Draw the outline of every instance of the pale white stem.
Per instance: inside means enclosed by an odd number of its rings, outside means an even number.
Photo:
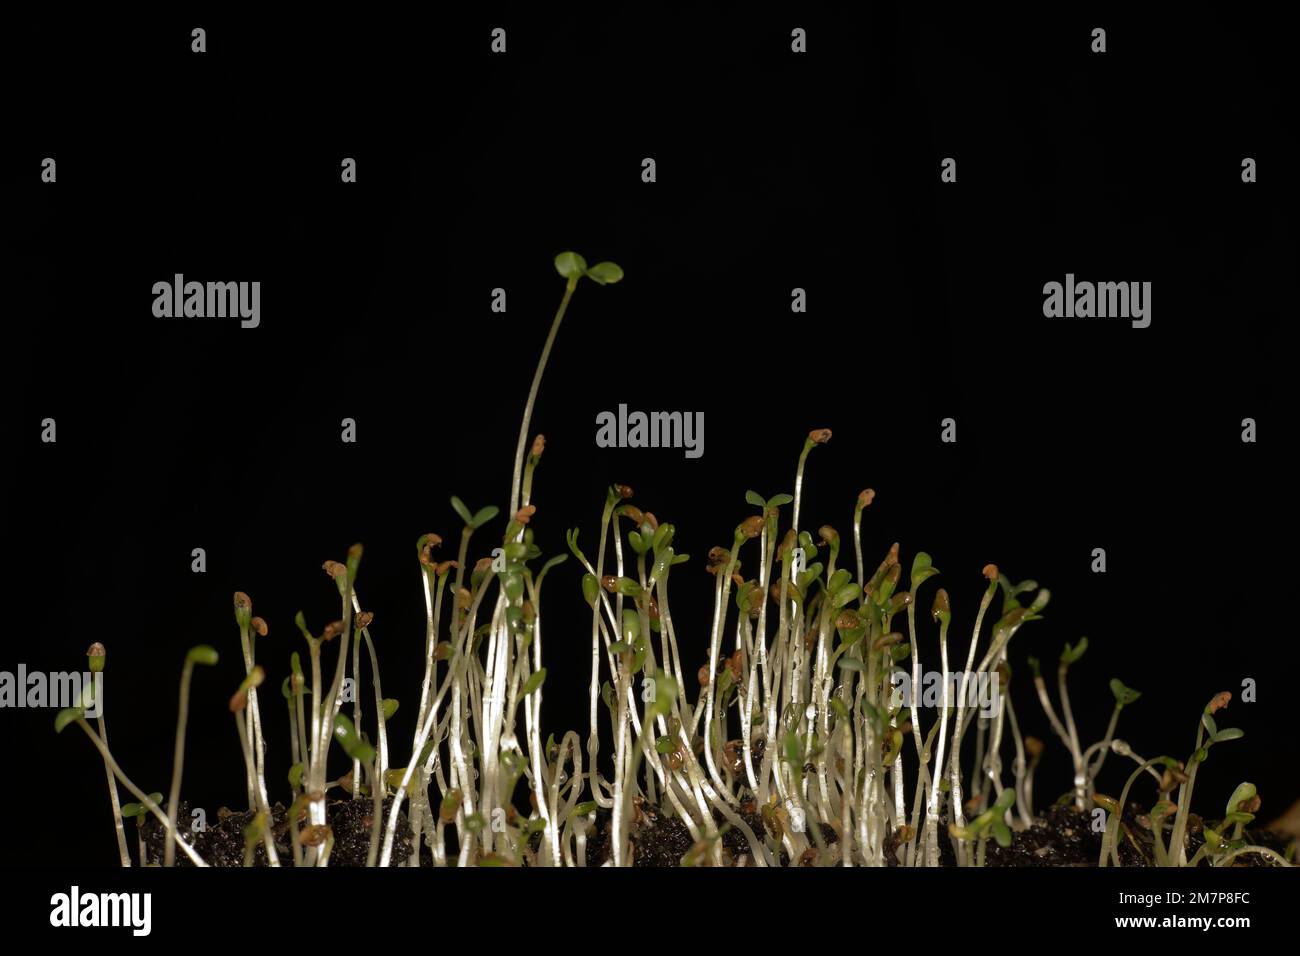
[[[925,823],[925,862],[927,866],[938,866],[940,862],[938,844],[939,788],[945,764],[945,747],[950,709],[950,691],[949,668],[947,645],[947,623],[943,622],[940,631],[940,648],[942,683],[942,703],[937,754],[934,764],[935,770],[932,778],[929,799],[927,805]]]
[[[105,760],[105,769],[114,819],[115,831],[120,855],[121,865],[127,868],[132,866],[124,830],[124,826],[116,783],[112,770]],[[98,718],[99,732],[106,744],[107,740],[105,717],[101,713]],[[141,860],[142,866],[145,860],[142,854]],[[102,702],[100,706],[102,711]]]

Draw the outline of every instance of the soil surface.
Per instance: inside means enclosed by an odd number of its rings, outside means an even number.
[[[373,816],[373,802],[367,799],[330,801],[326,808],[326,819],[333,832],[335,842],[330,855],[330,866],[366,866]],[[255,815],[250,811],[231,811],[223,807],[218,812],[218,818],[200,832],[183,832],[183,837],[212,867],[241,867],[244,863],[244,829]],[[287,808],[277,802],[272,808],[273,824],[272,832],[277,854],[282,865],[293,865],[292,841],[288,829]],[[167,828],[149,814],[141,832],[151,863],[162,863]],[[405,813],[399,813],[393,852],[393,860],[404,860],[410,855],[412,835]],[[267,866],[268,862],[264,845],[260,840],[255,847],[253,866]],[[190,807],[182,800],[178,814],[179,825],[190,819]],[[194,866],[188,856],[178,850],[175,861],[177,866]],[[381,827],[385,827],[392,800],[384,801]],[[131,837],[128,823],[128,844]]]
[[[1092,817],[1069,806],[1051,806],[1026,830],[1013,833],[1013,844],[1005,850],[990,839],[986,847],[985,866],[1010,867],[1097,867],[1101,846],[1101,834],[1091,830]],[[679,866],[694,843],[682,821],[665,817],[652,809],[637,807],[630,839],[633,847],[632,866],[643,867]],[[1118,852],[1123,866],[1155,867],[1153,836],[1143,807],[1131,803],[1126,806]],[[609,814],[602,812],[597,819],[597,830],[588,841],[588,865],[597,865],[609,857]],[[724,864],[736,865],[750,853],[744,834],[734,827],[723,836]],[[1284,853],[1288,839],[1268,832],[1246,830],[1247,841]],[[1201,817],[1189,814],[1187,852],[1190,858],[1204,842]],[[945,865],[955,865],[954,853],[945,827],[939,827],[940,853]],[[835,848],[838,838],[834,828],[823,824],[822,836],[833,861],[838,859]],[[739,814],[758,836],[764,832],[763,819],[757,814],[743,812]],[[896,835],[887,842],[886,860],[889,866],[901,865],[897,855],[899,842]],[[1259,855],[1245,855],[1234,860],[1236,866],[1270,866]],[[780,863],[787,866],[789,860],[783,851]],[[813,865],[814,859],[800,861],[801,865]],[[752,865],[752,860],[746,859],[743,865]]]
[[[987,843],[985,866],[1046,867],[1096,867],[1100,852],[1101,835],[1092,829],[1092,817],[1069,806],[1051,806],[1028,829],[1013,832],[1013,845],[1004,849],[991,840]],[[633,867],[676,867],[692,852],[694,842],[681,820],[663,815],[658,809],[642,802],[634,809],[630,835]],[[335,838],[329,865],[350,867],[366,865],[373,810],[371,801],[336,800],[327,804],[327,819]],[[244,828],[253,814],[222,809],[217,820],[200,833],[185,833],[185,839],[214,867],[238,867],[244,864]],[[1119,855],[1123,866],[1154,867],[1154,839],[1143,807],[1129,803],[1122,822]],[[601,810],[587,842],[587,865],[598,866],[610,857],[610,813]],[[722,837],[724,865],[752,865],[747,841],[741,829],[733,826]],[[292,848],[284,805],[275,804],[273,834],[281,864],[292,864]],[[151,863],[161,862],[166,828],[150,817],[141,830]],[[410,853],[411,833],[405,814],[399,814],[393,860],[406,860]],[[1287,838],[1266,831],[1246,831],[1247,841],[1285,853]],[[1188,826],[1188,857],[1203,844],[1202,819],[1191,813]],[[766,830],[762,815],[745,806],[738,814],[758,836]],[[939,828],[940,852],[946,866],[956,862],[945,826]],[[831,826],[822,825],[822,837],[832,861],[837,860],[837,833]],[[888,865],[897,867],[899,843],[896,835],[886,844]],[[1235,866],[1270,866],[1259,855],[1245,855],[1236,859]],[[266,851],[259,841],[254,852],[253,866],[267,866]],[[433,865],[428,847],[422,847],[421,866]],[[177,853],[177,866],[193,866],[184,853]],[[179,820],[189,820],[189,807],[182,802]],[[813,865],[816,856],[810,852],[800,865]],[[384,803],[384,826],[392,799]],[[781,865],[790,863],[783,851]]]

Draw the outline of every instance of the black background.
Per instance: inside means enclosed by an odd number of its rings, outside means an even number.
[[[183,796],[213,813],[244,798],[239,746],[224,703],[242,675],[230,594],[244,589],[272,630],[258,649],[274,687],[286,675],[299,607],[316,629],[337,616],[337,595],[319,565],[365,543],[358,590],[374,621],[386,692],[405,703],[391,724],[395,764],[406,760],[423,655],[423,612],[414,540],[428,530],[454,542],[460,527],[447,498],[506,507],[520,410],[563,284],[551,259],[565,248],[624,266],[621,285],[577,289],[540,393],[532,428],[549,439],[535,487],[537,541],[550,556],[574,525],[593,549],[605,486],[626,481],[695,558],[676,575],[674,616],[685,655],[704,661],[712,590],[701,559],[750,512],[743,493],[791,490],[797,453],[809,428],[835,431],[809,461],[802,526],[835,525],[847,539],[857,491],[877,489],[863,532],[871,568],[893,542],[930,552],[954,601],[954,656],[963,655],[986,561],[1054,591],[1046,620],[1026,627],[1011,646],[1021,727],[1050,744],[1035,787],[1041,804],[1069,787],[1069,765],[1028,688],[1027,653],[1053,661],[1064,641],[1091,638],[1070,682],[1083,737],[1101,737],[1114,675],[1145,692],[1119,726],[1138,753],[1188,756],[1205,700],[1255,678],[1260,700],[1221,715],[1247,737],[1217,748],[1198,778],[1197,807],[1212,815],[1242,778],[1257,782],[1269,819],[1298,797],[1288,565],[1276,542],[1283,529],[1280,320],[1295,313],[1294,133],[1286,35],[1268,16],[1190,4],[1146,21],[1096,7],[1082,15],[818,8],[488,8],[459,20],[319,13],[288,22],[201,17],[49,18],[16,28],[9,40],[10,299],[4,338],[6,614],[0,669],[80,670],[90,641],[106,643],[109,738],[126,772],[147,790],[167,790],[180,663],[191,644],[218,646],[222,664],[197,674]],[[114,866],[116,854],[102,768],[86,740],[52,734],[53,711],[3,711],[11,819],[4,864]],[[586,728],[587,618],[573,560],[551,574],[544,607],[546,732]],[[153,318],[151,286],[179,271],[189,279],[262,281],[262,324]],[[1152,281],[1152,324],[1043,318],[1041,286],[1070,272],[1085,280]],[[594,418],[619,406],[705,412],[705,454],[596,448]],[[286,797],[287,723],[268,707],[272,796]],[[1117,791],[1128,772],[1111,760],[1100,788]],[[489,30],[508,28],[508,54],[489,53]],[[791,27],[808,29],[808,54],[789,53]],[[58,184],[38,181],[42,157],[58,159]],[[1108,29],[1108,52],[1088,52],[1092,27]],[[208,53],[190,53],[191,27],[207,28]],[[1240,182],[1242,157],[1259,161],[1259,183]],[[958,183],[939,183],[944,156],[958,159]],[[358,183],[339,182],[342,157],[357,159]],[[807,289],[808,314],[790,314],[793,287]],[[940,443],[940,419],[956,418],[958,443]],[[1090,573],[1092,548],[1107,549],[1108,573]],[[1259,443],[1241,443],[1242,418],[1257,419]],[[357,444],[340,443],[342,417],[357,420]],[[508,313],[489,311],[492,288],[507,289]],[[39,441],[45,416],[57,419],[58,444]],[[474,558],[488,552],[500,521],[477,538]],[[207,573],[190,572],[192,548],[206,548]],[[658,182],[640,182],[644,156],[656,158]],[[928,628],[922,661],[937,659]]]

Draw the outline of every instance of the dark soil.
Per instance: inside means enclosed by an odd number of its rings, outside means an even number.
[[[1026,831],[1014,832],[1012,845],[1004,850],[990,839],[986,848],[985,866],[1008,867],[1097,867],[1102,836],[1091,828],[1092,817],[1069,806],[1051,806]],[[678,867],[693,842],[685,826],[677,818],[667,818],[652,808],[638,807],[630,837],[633,848],[632,865],[639,867]],[[1154,840],[1143,808],[1131,803],[1125,809],[1119,854],[1123,866],[1154,867]],[[598,865],[609,857],[608,812],[599,813],[597,832],[588,840],[588,865]],[[750,851],[742,832],[733,828],[723,835],[724,861],[733,864]],[[1284,853],[1287,839],[1265,831],[1246,831],[1247,840]],[[1204,843],[1201,818],[1191,813],[1188,826],[1188,858]],[[946,829],[941,826],[939,832],[941,858],[945,865],[955,865],[955,858]],[[1270,866],[1258,854],[1236,858],[1236,866]],[[759,814],[740,813],[757,835],[763,835],[763,823]],[[887,843],[886,857],[890,866],[900,865],[896,854],[899,844],[896,836]],[[833,828],[823,824],[821,836],[832,852],[838,836]],[[789,863],[783,851],[780,863]]]
[[[366,866],[373,816],[373,802],[367,799],[331,801],[326,806],[326,819],[333,832],[335,841],[329,861],[332,866]],[[183,830],[183,837],[212,867],[242,867],[244,860],[244,829],[254,815],[251,811],[231,811],[223,807],[218,812],[218,819],[198,834]],[[272,807],[274,844],[282,865],[293,865],[292,842],[288,829],[287,808],[278,802]],[[150,863],[162,863],[167,828],[150,815],[142,829]],[[399,813],[392,859],[404,860],[410,855],[412,835],[405,813]],[[267,856],[264,846],[260,840],[255,849],[253,866],[267,866]],[[190,807],[182,801],[178,815],[179,826],[190,819]],[[194,866],[188,857],[178,850],[175,861],[178,866]],[[384,817],[380,827],[386,826],[392,799],[384,801]]]
[[[1091,828],[1092,817],[1069,806],[1051,806],[1026,830],[1013,833],[1013,844],[1004,850],[991,839],[986,846],[986,867],[1096,867],[1102,836]],[[630,836],[633,867],[677,867],[692,849],[693,841],[684,823],[642,802],[634,810]],[[330,861],[331,866],[365,866],[374,806],[367,800],[341,800],[327,804],[327,820],[336,838]],[[201,833],[185,833],[186,840],[214,867],[240,867],[244,858],[244,828],[253,814],[221,809],[218,820]],[[1129,803],[1122,823],[1119,853],[1123,866],[1154,867],[1153,836],[1143,808]],[[587,844],[587,865],[598,866],[610,857],[610,813],[601,810]],[[285,808],[277,803],[273,809],[275,844],[282,863],[291,865],[292,853]],[[736,866],[750,851],[744,834],[734,826],[723,835],[724,863]],[[162,861],[165,828],[151,817],[142,829],[151,864]],[[404,813],[399,815],[393,859],[405,860],[410,854],[411,832]],[[1247,840],[1284,853],[1288,839],[1265,831],[1246,831]],[[1202,819],[1192,813],[1188,826],[1188,857],[1203,844]],[[746,808],[739,813],[756,835],[762,836],[766,830],[761,815]],[[945,826],[939,830],[941,856],[946,866],[956,863]],[[822,838],[833,855],[838,836],[831,826],[822,825]],[[1236,866],[1269,866],[1256,854],[1237,858]],[[887,844],[886,858],[890,866],[898,866],[896,837]],[[257,844],[253,865],[266,866],[265,848]],[[421,866],[433,864],[427,848],[422,848]],[[177,866],[193,866],[183,853],[177,853]],[[189,807],[182,803],[179,820],[189,819]],[[384,803],[385,816],[391,806],[391,799]],[[782,852],[781,864],[790,862]],[[812,859],[799,862],[811,866]]]

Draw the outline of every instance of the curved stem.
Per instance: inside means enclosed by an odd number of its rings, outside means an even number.
[[[167,817],[152,799],[136,786],[123,772],[112,756],[105,743],[86,722],[84,718],[78,718],[77,723],[95,745],[118,781],[147,809],[167,828],[168,824]],[[184,842],[174,830],[170,830],[168,836],[176,842],[196,866],[207,867],[207,863],[189,844]]]
[[[564,294],[552,324],[533,378],[526,404],[520,430],[514,467],[510,510],[508,515],[513,516],[519,509],[520,491],[524,456],[529,426],[541,380],[555,339],[569,302],[578,281],[578,276],[570,276],[567,281]]]
[[[169,833],[175,833],[181,780],[188,709],[189,688],[194,664],[187,659],[183,667],[180,685],[177,726],[174,750],[173,773],[168,804],[168,823]],[[169,839],[165,845],[164,867],[173,867],[175,860],[175,842]]]
[[[1099,868],[1108,866],[1107,858],[1108,854],[1113,858],[1115,866],[1120,866],[1118,854],[1118,838],[1122,823],[1123,812],[1132,786],[1141,774],[1160,762],[1163,758],[1156,758],[1141,762],[1128,778],[1117,802],[1117,809],[1111,816],[1104,834],[1098,864]]]
[[[1295,866],[1275,851],[1267,847],[1256,845],[1248,845],[1237,849],[1216,860],[1214,865],[1220,867],[1229,863],[1238,856],[1251,853],[1256,853],[1281,866],[1289,868]]]

